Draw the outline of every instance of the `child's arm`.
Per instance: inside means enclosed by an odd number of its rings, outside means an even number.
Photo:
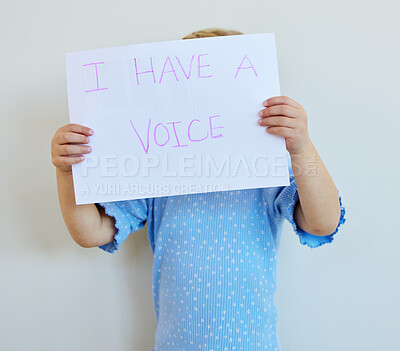
[[[337,189],[330,175],[311,141],[305,147],[301,154],[291,154],[292,169],[296,181],[299,197],[299,201],[296,205],[294,213],[294,221],[304,230],[315,235],[327,235],[332,233],[338,225],[341,212],[339,199]],[[313,165],[311,170],[309,165]]]
[[[75,201],[71,165],[77,163],[82,162],[84,158],[81,154],[86,154],[91,151],[90,146],[81,145],[89,142],[89,135],[94,134],[89,128],[75,124],[68,124],[58,129],[53,137],[51,145],[52,162],[56,167],[57,182],[59,201],[63,217],[66,225],[71,236],[76,243],[83,247],[96,247],[113,241],[116,232],[115,221],[113,217],[106,215],[103,208],[94,204],[80,205],[76,205]],[[80,155],[82,156],[71,156],[73,155]]]
[[[294,217],[296,224],[305,231],[311,234],[324,236],[332,233],[337,228],[341,213],[340,203],[337,189],[308,135],[307,124],[307,116],[303,107],[293,100],[285,96],[279,96],[268,99],[264,103],[265,109],[261,110],[259,125],[268,127],[267,133],[280,135],[285,138],[286,146],[291,158],[292,168],[298,190],[299,200],[295,208]]]

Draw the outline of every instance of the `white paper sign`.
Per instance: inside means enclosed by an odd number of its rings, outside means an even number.
[[[275,38],[273,33],[240,35],[147,43],[70,53],[66,54],[67,78],[70,122],[90,127],[95,131],[90,138],[91,153],[87,155],[84,161],[72,166],[76,203],[80,204],[219,191],[289,185],[288,163],[284,138],[266,133],[265,127],[258,126],[258,112],[263,109],[262,102],[271,97],[280,95]]]

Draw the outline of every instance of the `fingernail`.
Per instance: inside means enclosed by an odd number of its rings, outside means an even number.
[[[86,142],[89,142],[90,140],[90,138],[88,136],[86,139]]]
[[[267,106],[267,101],[264,101],[263,104],[265,106]]]
[[[89,134],[93,134],[93,130],[90,129],[89,132]]]
[[[263,124],[262,123],[262,119],[259,119],[258,122],[259,125]]]
[[[263,113],[262,109],[259,113],[259,116],[262,117]]]

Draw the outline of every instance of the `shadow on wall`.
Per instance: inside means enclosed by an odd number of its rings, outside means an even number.
[[[25,99],[17,108],[13,117],[14,130],[17,130],[20,139],[15,151],[24,159],[11,159],[12,171],[8,183],[13,185],[7,189],[7,198],[12,199],[12,203],[19,206],[15,209],[19,214],[20,224],[25,229],[18,234],[23,242],[22,244],[41,251],[42,254],[58,254],[63,251],[72,249],[65,245],[65,239],[69,234],[63,221],[58,201],[55,168],[51,162],[51,140],[58,127],[69,122],[68,115],[63,111],[67,111],[66,102],[54,100],[50,96],[48,101],[29,100]]]
[[[60,266],[60,275],[65,269],[65,256],[74,257],[83,265],[84,272],[76,272],[80,275],[107,268],[106,274],[118,273],[117,283],[121,282],[121,286],[116,289],[119,295],[110,299],[110,303],[115,304],[115,300],[121,299],[117,304],[121,307],[121,332],[133,349],[152,349],[154,340],[148,336],[155,334],[156,325],[152,296],[152,255],[147,236],[147,225],[140,231],[132,234],[113,255],[98,248],[85,249],[77,245],[70,236],[64,223],[58,201],[55,168],[51,161],[51,140],[57,128],[69,122],[66,97],[62,99],[50,96],[45,100],[30,98],[13,103],[6,127],[10,132],[8,148],[10,152],[6,156],[5,161],[8,165],[8,171],[2,174],[3,191],[2,198],[6,206],[2,215],[9,232],[3,244],[7,246],[10,255],[27,253],[52,266]],[[90,289],[90,281],[87,286],[81,289]]]

